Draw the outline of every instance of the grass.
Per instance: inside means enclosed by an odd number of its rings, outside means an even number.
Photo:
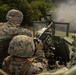
[[[55,34],[57,36],[66,36],[66,32],[60,31],[56,31]],[[72,38],[72,34],[75,34],[73,33],[69,33],[69,38]]]

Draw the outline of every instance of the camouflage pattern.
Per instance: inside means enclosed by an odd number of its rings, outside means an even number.
[[[8,22],[4,23],[5,24],[1,27],[0,31],[0,35],[8,35],[6,36],[11,35],[17,35],[18,33],[19,28],[18,30],[18,28],[13,26]]]
[[[72,67],[76,65],[76,51],[74,53],[73,52],[71,56],[70,67]]]
[[[11,9],[10,12],[9,10],[6,16],[7,22],[5,23],[0,23],[1,27],[0,28],[0,35],[8,35],[6,36],[12,35],[16,35],[20,34],[25,35],[32,36],[32,32],[29,30],[25,28],[21,28],[20,25],[23,19],[23,15],[21,11],[15,9]]]
[[[4,23],[4,24],[5,25],[1,26],[0,31],[0,35],[4,35],[8,36],[13,35],[19,35],[20,34],[25,35],[32,36],[32,33],[29,29],[17,27],[12,26],[9,22],[8,22]]]
[[[45,56],[45,53],[44,53],[42,41],[38,39],[38,43],[36,43],[36,53],[35,51],[36,60],[38,60],[38,61],[43,63],[48,64],[48,62]],[[48,67],[48,66],[47,65],[47,67]]]
[[[14,56],[21,57],[31,57],[34,53],[35,48],[34,45],[33,39],[34,38],[23,35],[17,35],[19,36],[15,36],[11,41],[9,45],[8,52],[10,54]]]
[[[14,24],[15,23],[19,23],[20,24],[21,23],[23,19],[23,15],[21,11],[15,9],[11,9],[10,12],[9,10],[6,16],[7,21],[9,21],[9,22]]]
[[[34,43],[32,37],[27,36],[23,35],[18,35],[14,37],[11,41],[9,46],[8,53],[11,55],[13,55],[10,60],[8,68],[8,72],[12,75],[19,75],[24,64],[27,64],[27,59],[31,59],[33,56],[35,50],[34,45]],[[47,71],[48,69],[47,65],[48,66],[45,62],[42,62],[41,62],[36,59],[34,59],[31,63],[31,64],[27,72],[27,75],[35,75],[43,71]],[[23,61],[19,61],[21,62],[13,60],[17,57],[18,57],[19,59],[19,56],[21,60],[22,57],[28,57],[23,59],[26,59]],[[3,66],[4,68],[6,64],[4,60]],[[16,56],[16,57],[12,57],[15,56]],[[44,61],[44,57],[43,60]],[[31,58],[28,58],[29,57]],[[41,59],[42,61],[42,58]]]
[[[26,35],[32,37],[32,32],[28,29],[24,28],[20,28],[20,30],[18,32],[19,35]]]
[[[43,71],[47,71],[48,70],[47,65],[41,62],[37,62],[33,61],[30,66],[28,70],[27,75],[35,75]],[[14,58],[12,58],[9,64],[8,71],[9,74],[14,75],[19,75],[24,64],[27,64],[27,61],[19,62],[14,61]],[[4,67],[5,66],[5,62],[3,66]],[[27,69],[27,68],[26,67],[26,69]]]

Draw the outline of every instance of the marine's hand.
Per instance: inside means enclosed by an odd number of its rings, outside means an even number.
[[[42,50],[43,49],[43,45],[42,41],[38,39],[38,42],[36,42],[36,50]]]

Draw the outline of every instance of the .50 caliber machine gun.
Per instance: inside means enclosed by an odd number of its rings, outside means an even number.
[[[73,40],[67,36],[69,36],[69,23],[54,22],[51,22],[50,25],[46,26],[48,27],[43,27],[41,30],[40,27],[38,31],[35,31],[35,41],[37,41],[37,39],[43,40],[42,41],[44,46],[44,50],[46,58],[49,60],[48,62],[50,66],[50,70],[51,69],[55,68],[56,61],[58,61],[58,64],[63,65],[67,66],[66,65],[66,63],[70,61],[70,50],[69,45],[72,46],[73,45],[72,41],[73,43]],[[38,28],[36,24],[36,23],[35,21],[34,29],[36,29],[36,26]],[[40,23],[39,24],[40,26]]]

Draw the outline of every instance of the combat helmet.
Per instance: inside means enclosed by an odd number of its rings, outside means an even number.
[[[11,9],[10,12],[9,10],[6,16],[7,21],[14,23],[16,22],[17,23],[21,23],[23,19],[23,15],[21,11],[15,9]]]
[[[33,38],[28,36],[22,35],[18,35],[14,37],[11,41],[9,45],[8,52],[10,54],[14,56],[21,57],[32,57],[34,53],[35,49],[34,42],[33,43]]]

